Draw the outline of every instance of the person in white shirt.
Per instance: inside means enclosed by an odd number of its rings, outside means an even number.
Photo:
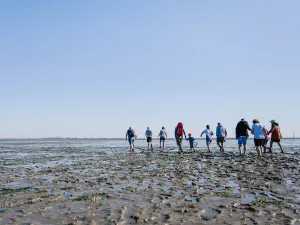
[[[207,125],[205,130],[201,133],[200,137],[202,137],[203,134],[207,135],[206,136],[206,141],[208,149],[208,152],[210,152],[210,145],[212,141],[212,136],[214,135],[212,131],[211,132],[210,127],[211,126]]]

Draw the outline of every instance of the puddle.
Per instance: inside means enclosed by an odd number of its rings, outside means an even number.
[[[210,208],[204,208],[206,209],[202,209],[200,212],[200,216],[201,220],[205,221],[209,221],[216,218],[220,213],[221,215],[221,210],[214,209]]]

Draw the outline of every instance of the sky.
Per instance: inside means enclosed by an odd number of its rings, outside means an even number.
[[[161,126],[165,126],[170,137],[179,121],[183,122],[185,130],[198,137],[208,124],[214,129],[219,121],[226,127],[230,137],[234,136],[236,123],[242,118],[248,119],[250,126],[255,118],[268,127],[272,118],[279,122],[284,137],[300,136],[300,106],[299,102],[300,60],[300,0],[253,0],[249,1],[231,0],[226,1],[178,0],[117,0],[107,1],[91,0],[87,1],[77,0],[2,0],[0,4],[0,73],[1,83],[0,138],[93,137],[124,137],[129,125],[135,130],[139,137],[143,137],[147,125],[151,128],[154,135],[158,135]]]

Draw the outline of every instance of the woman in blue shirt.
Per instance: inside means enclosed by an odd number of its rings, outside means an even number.
[[[251,132],[254,136],[254,141],[258,156],[260,157],[262,155],[263,145],[264,140],[267,135],[267,129],[262,125],[260,123],[256,118],[255,120],[254,118],[252,127]]]

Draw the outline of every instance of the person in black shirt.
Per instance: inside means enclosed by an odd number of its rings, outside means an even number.
[[[249,137],[248,130],[251,131],[251,129],[248,123],[248,122],[243,119],[241,119],[241,121],[237,124],[236,129],[236,138],[238,141],[238,143],[240,154],[242,154],[242,144],[244,147],[244,156],[246,156],[246,150],[247,138]]]

